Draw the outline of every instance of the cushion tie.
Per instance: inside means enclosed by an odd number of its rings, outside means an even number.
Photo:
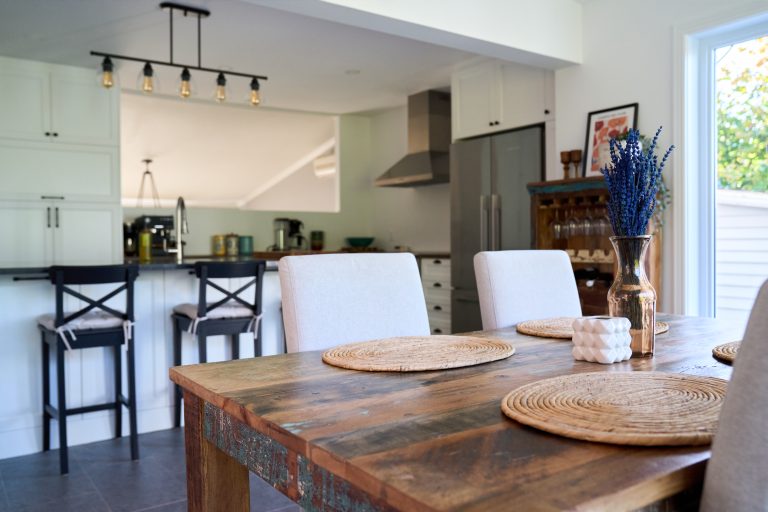
[[[189,327],[188,332],[193,335],[197,333],[197,328],[199,323],[203,321],[208,319],[207,315],[202,317],[198,317],[194,318]]]
[[[258,336],[258,332],[260,324],[262,318],[262,314],[254,315],[248,325],[245,332],[252,332],[253,334],[254,340],[256,340]]]
[[[73,342],[77,339],[72,329],[68,325],[64,325],[55,329],[58,336],[60,336],[67,350],[71,350],[72,348],[69,341],[67,339],[66,333],[68,332]]]
[[[133,327],[135,323],[129,320],[125,320],[122,325],[123,325],[124,338],[126,342],[130,341],[132,338]]]

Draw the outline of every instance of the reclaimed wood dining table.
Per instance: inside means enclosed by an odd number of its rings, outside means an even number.
[[[708,446],[670,447],[631,447],[573,440],[526,427],[504,416],[499,406],[504,395],[518,386],[549,377],[585,372],[659,371],[730,378],[731,367],[712,358],[712,347],[741,338],[742,332],[714,319],[665,315],[656,318],[670,323],[670,332],[656,336],[656,355],[606,366],[573,360],[570,341],[525,336],[511,328],[474,333],[483,337],[509,341],[517,350],[509,359],[459,369],[406,373],[353,371],[326,365],[318,351],[170,368],[170,378],[183,388],[188,501],[189,511],[249,510],[249,470],[306,509],[354,511],[398,510],[430,511],[557,510],[628,510],[646,507],[695,507],[710,451]]]

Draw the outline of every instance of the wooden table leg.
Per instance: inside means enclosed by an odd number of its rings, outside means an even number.
[[[250,506],[248,469],[221,451],[205,439],[203,432],[203,408],[204,402],[194,395],[184,390],[185,429],[188,512],[233,511],[248,511]]]

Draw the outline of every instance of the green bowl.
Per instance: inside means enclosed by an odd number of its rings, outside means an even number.
[[[347,244],[351,247],[366,247],[372,244],[374,237],[350,237],[346,239]]]

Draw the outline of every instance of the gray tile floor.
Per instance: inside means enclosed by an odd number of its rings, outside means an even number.
[[[174,512],[187,510],[183,433],[181,428],[139,435],[141,460],[131,462],[128,438],[70,447],[70,474],[63,476],[59,474],[58,450],[9,459],[0,460],[0,512],[12,511],[103,512]],[[297,512],[302,509],[257,477],[251,474],[251,510],[257,512]]]

